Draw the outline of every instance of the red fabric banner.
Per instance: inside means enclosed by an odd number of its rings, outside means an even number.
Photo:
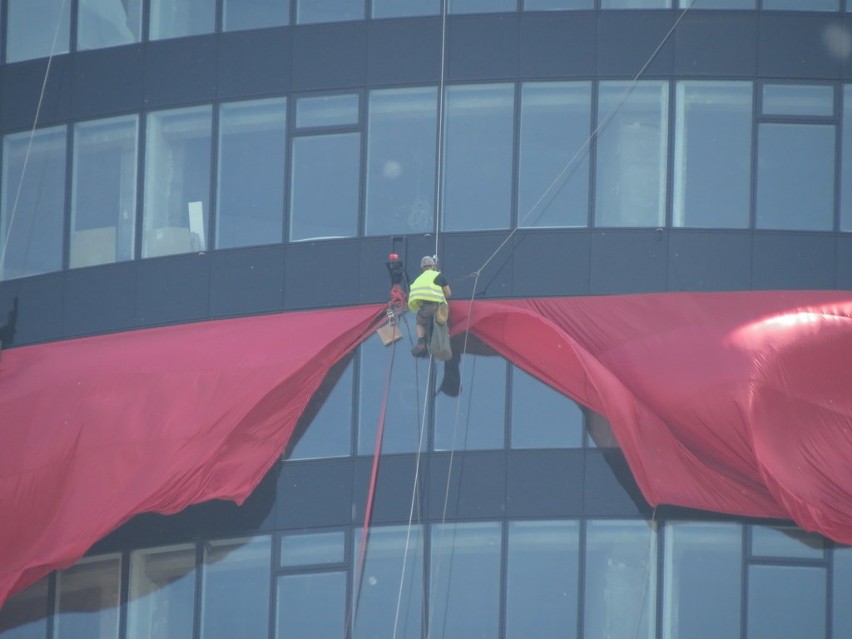
[[[652,504],[669,504],[742,515],[788,518],[840,542],[852,543],[852,310],[852,296],[847,292],[796,292],[690,293],[452,303],[452,331],[470,331],[524,370],[608,418],[645,498]],[[137,513],[174,513],[191,504],[222,497],[241,503],[279,457],[307,403],[331,366],[364,339],[384,307],[376,306],[282,314],[159,328],[4,350],[0,362],[0,601],[54,569],[72,565],[91,545]]]

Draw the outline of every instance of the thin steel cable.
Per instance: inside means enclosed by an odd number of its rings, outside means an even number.
[[[434,255],[438,256],[439,240],[442,220],[443,204],[443,149],[445,122],[444,108],[445,98],[446,50],[447,16],[448,0],[442,0],[441,45],[440,72],[438,98],[437,165],[435,200],[435,248]]]

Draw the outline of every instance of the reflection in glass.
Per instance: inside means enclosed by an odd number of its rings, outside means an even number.
[[[505,402],[507,363],[502,357],[463,354],[461,365],[461,392],[456,398],[440,393],[435,397],[434,450],[500,449],[504,447],[505,419]]]
[[[0,216],[0,279],[9,279],[60,270],[62,266],[62,252],[65,200],[66,128],[62,126],[35,130],[32,139],[29,131],[5,136],[3,141],[2,204]]]
[[[678,0],[678,8],[705,9],[755,9],[757,6],[757,0]]]
[[[656,599],[656,528],[652,521],[588,521],[587,527],[585,577],[585,636],[612,639],[652,639],[655,635],[653,610]]]
[[[835,125],[763,123],[759,125],[756,206],[757,213],[756,226],[763,229],[814,230],[829,230],[833,229]]]
[[[636,83],[613,81],[600,83],[599,94],[597,154],[596,225],[619,227],[660,227],[664,225],[665,213],[668,101],[668,82],[640,81]]]
[[[434,206],[437,111],[437,92],[435,88],[408,88],[402,89],[371,91],[369,100],[366,199],[366,235],[423,233],[434,231]]]
[[[751,527],[751,552],[753,556],[772,557],[785,557],[807,559],[820,559],[824,558],[825,540],[821,535],[806,532],[796,528],[786,527],[758,526],[756,525]]]
[[[676,522],[666,525],[665,543],[663,623],[663,639],[714,639],[718,637],[739,637],[741,611],[742,527],[736,524]]]
[[[128,639],[155,639],[192,636],[193,628],[196,572],[195,567],[196,553],[194,545],[188,544],[179,546],[133,551],[130,560],[130,578],[128,612]]]
[[[587,225],[588,213],[589,156],[588,152],[591,114],[591,84],[587,82],[565,83],[523,83],[521,95],[521,106],[518,199],[518,227],[581,227]]]
[[[840,207],[840,231],[852,231],[852,85],[846,84],[843,88],[842,144],[841,155],[841,184]],[[848,4],[852,7],[852,3]]]
[[[440,15],[443,0],[372,0],[372,18],[379,18],[410,17],[416,16]]]
[[[517,0],[448,0],[448,14],[466,14],[516,11],[517,7]]]
[[[359,120],[359,106],[360,102],[358,94],[343,94],[301,98],[296,101],[296,126],[300,128],[331,126],[356,125]]]
[[[359,191],[360,133],[341,133],[335,134],[297,137],[293,141],[291,178],[290,239],[294,241],[356,236],[357,230]]]
[[[486,84],[473,86],[453,86],[446,89],[446,121],[444,137],[443,206],[443,231],[507,228],[510,223],[513,141],[514,86],[510,84]]]
[[[817,116],[829,117],[834,115],[834,87],[825,85],[800,85],[778,84],[767,84],[763,86],[762,99],[762,110],[764,115],[784,115]]]
[[[289,24],[290,0],[224,0],[223,7],[223,31],[229,31],[244,30],[280,26]]]
[[[264,639],[268,638],[271,558],[271,543],[268,536],[205,543],[203,574],[201,622],[201,639],[230,639],[237,637],[248,639]]]
[[[6,38],[6,55],[5,62],[9,63],[67,53],[69,49],[71,0],[8,0]]]
[[[445,639],[469,639],[473,637],[491,638],[499,636],[501,537],[500,524],[495,522],[439,524],[432,526],[429,599],[429,627],[431,635]]]
[[[9,597],[0,609],[0,638],[5,639],[44,639],[47,628],[49,577],[44,577],[39,581],[25,589]]]
[[[343,531],[331,531],[327,532],[300,534],[296,533],[283,534],[281,538],[281,567],[293,567],[326,564],[338,564],[344,561],[345,547],[345,535]]]
[[[594,7],[594,0],[523,0],[523,7],[525,11],[549,10],[590,9]]]
[[[759,565],[751,565],[748,569],[748,594],[747,639],[794,639],[826,636],[826,567]]]
[[[228,248],[282,242],[283,236],[285,157],[286,145],[286,103],[284,98],[224,104],[220,106],[216,232],[216,248]]]
[[[837,11],[839,8],[839,0],[763,0],[762,8],[766,10],[791,10],[814,11]]]
[[[80,0],[79,5],[77,37],[77,50],[94,49],[135,43],[140,41],[142,13],[142,0]]]
[[[677,83],[673,202],[673,226],[699,228],[746,228],[749,224],[749,217],[752,133],[752,82],[700,82],[686,81]]]
[[[527,639],[531,637],[559,637],[571,639],[577,636],[577,612],[579,565],[579,524],[575,521],[509,522],[506,609],[506,639]]]
[[[193,108],[149,113],[147,123],[145,166],[143,258],[205,250],[209,207],[211,135],[211,107],[203,106]]]
[[[346,572],[320,572],[317,573],[282,575],[277,578],[277,627],[275,636],[279,639],[288,639],[295,636],[301,639],[325,639],[344,636],[346,589]]]
[[[208,0],[150,0],[150,19],[149,36],[151,40],[163,39],[212,33],[215,27],[215,3]]]
[[[136,218],[137,156],[138,120],[136,115],[76,124],[74,128],[74,150],[72,186],[70,263],[71,268],[133,259]]]
[[[400,639],[419,639],[421,635],[423,608],[423,573],[424,563],[422,526],[416,525],[409,530],[406,526],[376,527],[370,530],[361,583],[353,586],[353,598],[357,589],[360,593],[355,613],[353,639],[371,639],[377,637],[396,637]],[[353,557],[357,558],[360,551],[361,533],[359,529],[353,541]]]
[[[332,22],[359,20],[365,17],[364,0],[297,0],[297,24]]]
[[[849,604],[852,599],[852,547],[846,546],[836,546],[833,550],[832,579],[832,637],[852,637],[852,608]]]
[[[76,639],[82,637],[89,639],[113,639],[118,637],[119,609],[120,557],[116,554],[89,559],[83,559],[73,566],[57,574],[57,590],[56,613],[54,624],[54,639]]]
[[[512,415],[511,448],[556,448],[581,447],[583,434],[583,412],[575,402],[538,380],[519,368],[512,367]]]
[[[671,7],[671,0],[601,0],[601,9],[652,9],[667,8]]]

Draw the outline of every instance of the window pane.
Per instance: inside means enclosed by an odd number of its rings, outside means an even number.
[[[839,0],[763,0],[763,9],[770,10],[791,10],[814,11],[839,11]]]
[[[61,270],[65,198],[66,142],[66,128],[62,126],[36,130],[31,140],[30,131],[4,137],[2,184],[2,209],[0,213],[0,252],[5,246],[5,254],[0,253],[0,279],[8,279]]]
[[[831,125],[793,124],[775,124],[765,123],[759,125],[757,183],[757,227],[767,229],[810,230],[831,230],[833,226],[835,127]]]
[[[193,632],[196,573],[196,550],[192,544],[131,552],[128,615],[128,639],[159,639],[165,637],[191,637]]]
[[[505,419],[505,401],[507,362],[502,357],[464,354],[460,365],[462,392],[456,397],[451,397],[439,392],[435,399],[434,450],[500,449],[504,447]]]
[[[755,9],[757,5],[757,0],[678,0],[678,8],[706,9]]]
[[[357,232],[359,189],[360,133],[346,133],[341,134],[301,137],[293,139],[290,219],[290,237],[293,241],[355,236]]]
[[[140,42],[142,11],[142,0],[80,0],[78,19],[77,46],[79,50],[92,49],[130,44]]]
[[[439,15],[442,0],[373,0],[372,7],[372,18],[385,18],[415,16]]]
[[[585,578],[585,637],[606,637],[610,639],[651,639],[654,635],[654,611],[656,599],[656,531],[649,521],[588,521],[587,528]]]
[[[344,636],[344,623],[346,595],[346,572],[328,572],[279,576],[277,582],[277,639],[325,639]]]
[[[768,84],[763,86],[763,103],[762,107],[764,115],[834,116],[834,86],[780,85]]]
[[[751,553],[756,556],[771,557],[786,557],[806,559],[824,559],[825,539],[817,534],[808,533],[799,529],[786,527],[752,526],[751,531]]]
[[[211,107],[197,107],[188,109],[150,113],[147,122],[145,174],[143,258],[205,250],[210,185]]]
[[[427,362],[423,363],[417,376],[410,366],[395,368],[404,372],[392,376],[387,402],[382,452],[387,453],[412,452],[418,450],[420,442],[419,431],[425,399]],[[388,361],[388,350],[377,336],[372,336],[361,345],[358,441],[357,448],[360,455],[373,454],[376,444],[375,439]],[[408,340],[398,342],[395,358],[410,357],[401,346]],[[427,446],[427,440],[423,438],[423,447]]]
[[[423,613],[423,571],[424,563],[422,526],[415,525],[410,530],[404,526],[378,527],[371,530],[369,535],[353,635],[354,639],[370,639],[378,637],[396,637],[400,639],[420,639]],[[353,557],[357,558],[360,551],[361,537],[359,529],[353,544]],[[353,597],[358,585],[353,587]]]
[[[0,609],[0,638],[5,639],[44,639],[47,631],[47,615],[49,578],[45,577],[27,588],[9,597]]]
[[[590,9],[594,7],[594,0],[524,0],[524,10],[528,11],[543,10],[585,9]]]
[[[796,639],[804,637],[826,637],[826,569],[821,567],[783,566],[751,565],[748,570],[748,598],[747,635],[749,639]]]
[[[434,206],[437,104],[437,92],[435,88],[406,89],[374,91],[370,93],[368,128],[368,143],[366,235],[423,233],[434,231]]]
[[[666,526],[664,580],[663,639],[715,639],[719,637],[737,638],[740,634],[742,549],[742,526],[734,524],[694,523],[671,523]]]
[[[283,236],[285,157],[286,145],[286,102],[282,98],[252,102],[242,102],[222,105],[220,111],[219,134],[219,155],[216,244],[219,249],[282,242]]]
[[[513,140],[514,87],[510,84],[493,85],[461,86],[449,87],[446,92],[446,116],[444,152],[444,206],[442,227],[445,231],[507,228],[510,222]]]
[[[72,268],[133,259],[136,218],[136,205],[138,116],[130,116],[77,124],[74,129],[74,149],[71,218],[70,264]]]
[[[297,23],[301,24],[344,21],[359,20],[364,18],[364,0],[297,0]]]
[[[588,150],[591,114],[591,84],[587,82],[573,83],[527,83],[522,86],[518,200],[518,227],[545,227],[586,226],[588,218],[589,155]]]
[[[510,522],[508,532],[508,549],[506,615],[506,639],[527,639],[531,637],[556,637],[571,639],[577,636],[577,617],[579,554],[579,524],[573,521],[550,521],[546,522]]]
[[[646,9],[667,8],[671,6],[671,0],[601,0],[601,9]]]
[[[852,85],[844,85],[843,92],[842,148],[841,199],[841,211],[840,230],[845,231],[852,231]]]
[[[849,604],[852,599],[852,547],[835,547],[833,551],[833,580],[832,623],[833,637],[852,637],[852,608]]]
[[[271,27],[287,25],[289,22],[290,0],[224,0],[223,11],[223,31],[231,31]]]
[[[301,534],[283,534],[281,540],[281,567],[287,567],[342,563],[344,559],[345,547],[345,534],[341,531],[330,531],[332,532]]]
[[[599,96],[597,154],[596,226],[660,227],[664,224],[665,210],[668,103],[668,83],[652,81],[633,83],[617,81],[600,83]]]
[[[89,559],[85,559],[68,569],[57,573],[57,591],[56,614],[54,624],[54,639],[77,639],[83,637],[90,639],[109,639],[118,637],[119,610],[120,557],[115,555]]]
[[[453,14],[466,14],[496,12],[508,12],[517,10],[517,0],[448,0],[448,13]]]
[[[356,125],[359,120],[359,96],[354,94],[333,95],[298,99],[296,106],[296,125],[300,128],[349,125]]]
[[[66,53],[69,51],[70,31],[70,16],[71,0],[18,0],[9,0],[6,35],[6,62],[8,63]]]
[[[518,368],[512,367],[512,420],[511,443],[512,448],[554,448],[581,447],[583,432],[583,412],[575,402]]]
[[[150,0],[150,23],[149,36],[151,40],[163,39],[212,33],[215,27],[215,3],[208,0]]]
[[[257,537],[248,539],[212,542],[205,545],[202,592],[201,639],[232,639],[237,636],[246,639],[264,639],[268,638],[271,558],[271,543],[269,537]]]
[[[473,637],[491,638],[499,636],[501,537],[500,523],[440,524],[432,527],[429,602],[431,635],[445,639],[469,639]]]
[[[749,217],[752,133],[752,82],[679,82],[677,86],[674,179],[674,225],[682,227],[725,228],[746,228],[749,224]]]

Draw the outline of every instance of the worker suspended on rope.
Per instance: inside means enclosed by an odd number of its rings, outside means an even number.
[[[437,257],[424,256],[421,261],[422,273],[411,283],[408,302],[409,309],[416,314],[416,329],[418,340],[411,353],[416,357],[424,357],[428,355],[427,345],[431,332],[433,322],[440,309],[442,314],[447,311],[447,299],[451,297],[451,289],[446,279],[438,270]],[[445,324],[447,318],[443,318]]]

